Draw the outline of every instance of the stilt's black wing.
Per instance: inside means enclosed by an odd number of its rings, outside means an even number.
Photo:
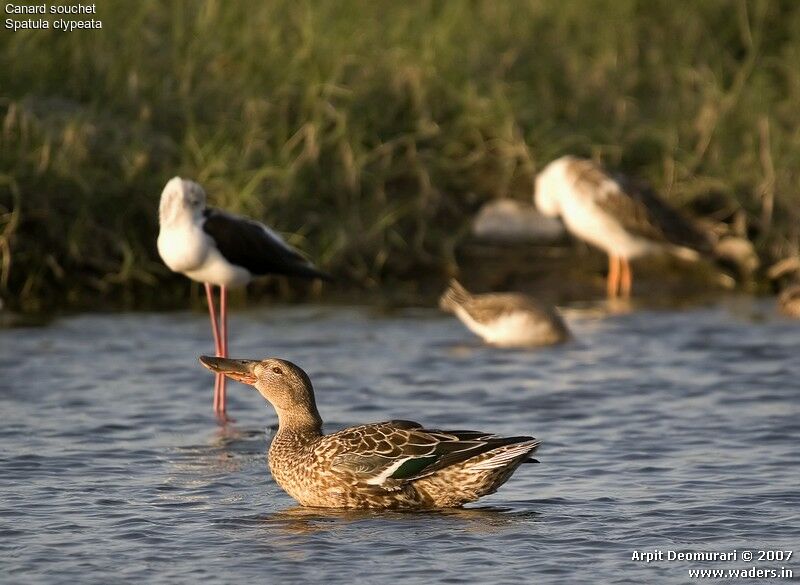
[[[230,263],[244,268],[256,275],[279,274],[304,278],[318,278],[331,281],[330,276],[316,268],[313,264],[266,226],[258,222],[208,207],[204,213],[203,230],[214,240],[219,251]]]

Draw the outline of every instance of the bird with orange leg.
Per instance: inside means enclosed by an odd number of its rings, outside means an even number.
[[[545,216],[561,218],[569,232],[608,254],[607,295],[611,298],[630,298],[633,282],[631,260],[652,254],[665,252],[693,262],[711,250],[710,240],[689,221],[650,190],[642,188],[625,177],[611,175],[595,162],[571,156],[565,156],[548,164],[536,177],[534,198],[537,209]]]

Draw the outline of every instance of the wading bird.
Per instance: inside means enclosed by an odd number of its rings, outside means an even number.
[[[206,206],[206,193],[198,183],[175,176],[166,185],[161,195],[159,210],[160,229],[157,245],[160,256],[170,269],[205,285],[209,311],[217,356],[228,356],[227,289],[246,286],[255,276],[274,274],[305,278],[330,280],[329,276],[321,271],[268,227],[258,222]],[[224,419],[226,407],[225,376],[218,375],[215,382],[213,407],[216,414]],[[214,306],[212,285],[220,287],[219,319]]]
[[[569,331],[557,312],[529,296],[517,293],[497,293],[473,295],[456,280],[451,280],[448,288],[440,298],[440,309],[455,314],[467,328],[490,344],[503,347],[527,347],[552,345],[566,341],[569,337]]]
[[[491,493],[508,480],[519,465],[530,460],[530,455],[539,447],[539,441],[530,436],[504,437],[476,431],[428,430],[415,422],[399,420],[350,427],[329,435],[322,434],[322,421],[317,409],[311,381],[303,370],[290,362],[275,358],[260,360],[236,359],[202,356],[199,361],[211,371],[253,386],[277,411],[279,427],[269,449],[269,465],[275,482],[303,506],[342,508],[415,509],[458,507]]]
[[[605,251],[609,258],[607,292],[609,297],[630,296],[633,277],[629,261],[652,253],[667,252],[687,260],[698,260],[699,252],[710,253],[710,241],[686,219],[657,196],[652,190],[640,188],[624,177],[612,176],[594,162],[566,155],[548,164],[536,178],[534,202],[542,214],[552,217],[560,216],[568,230],[576,236]]]

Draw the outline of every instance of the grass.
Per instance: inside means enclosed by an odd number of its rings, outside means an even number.
[[[327,269],[360,286],[376,288],[414,282],[422,275],[442,276],[453,270],[455,247],[466,231],[471,214],[484,201],[502,196],[529,200],[536,169],[565,152],[593,156],[612,167],[643,176],[675,204],[733,226],[750,237],[766,261],[800,251],[800,5],[792,1],[710,1],[698,3],[620,0],[529,1],[303,2],[109,0],[97,5],[101,31],[5,31],[0,40],[0,296],[12,307],[29,312],[104,304],[139,307],[182,299],[189,284],[163,267],[155,249],[158,197],[165,181],[178,173],[203,183],[214,204],[265,219]]]

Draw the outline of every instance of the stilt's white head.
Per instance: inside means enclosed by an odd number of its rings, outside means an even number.
[[[534,202],[540,213],[549,217],[558,217],[561,212],[559,196],[564,182],[564,168],[568,162],[569,157],[563,157],[548,164],[536,177],[535,184]]]
[[[180,178],[176,176],[167,183],[162,192],[159,209],[159,220],[161,225],[167,225],[182,221],[193,221],[200,218],[206,206],[206,194],[203,188],[196,182]]]

